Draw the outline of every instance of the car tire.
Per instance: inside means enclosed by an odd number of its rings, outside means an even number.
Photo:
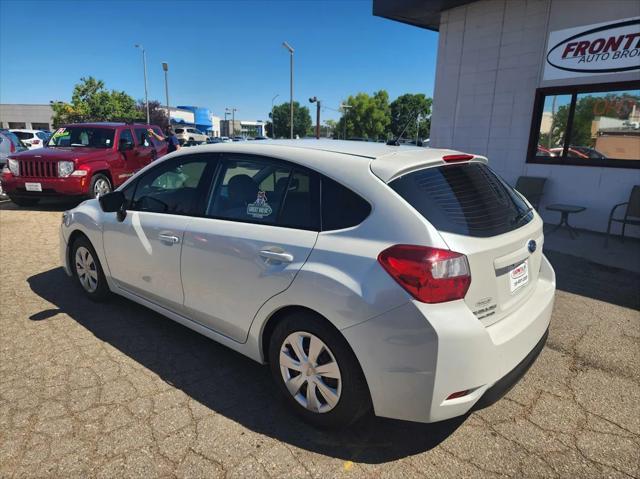
[[[110,293],[106,278],[95,250],[89,240],[83,236],[79,236],[72,245],[70,260],[72,272],[76,282],[85,295],[92,301],[101,302],[107,299]]]
[[[112,192],[112,187],[111,183],[109,179],[106,175],[100,173],[93,176],[91,181],[90,190],[89,194],[91,198],[96,198],[101,195],[103,195]]]
[[[272,376],[288,407],[304,420],[317,427],[327,429],[343,429],[371,410],[370,394],[363,373],[355,356],[344,337],[323,319],[311,313],[297,312],[288,316],[278,323],[270,337],[269,346],[269,363]],[[291,345],[299,339],[300,350],[297,354]],[[311,350],[313,340],[315,349],[320,354],[313,354]],[[301,361],[297,358],[298,354],[305,356]]]
[[[35,206],[39,201],[39,199],[35,198],[19,198],[9,197],[11,201],[17,205],[22,207],[26,207]]]

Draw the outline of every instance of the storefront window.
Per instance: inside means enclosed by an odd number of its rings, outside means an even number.
[[[589,91],[588,87],[573,88],[546,90],[539,90],[537,95],[536,112],[528,161],[538,163],[562,164],[640,168],[640,84],[624,89],[607,88],[605,84]]]

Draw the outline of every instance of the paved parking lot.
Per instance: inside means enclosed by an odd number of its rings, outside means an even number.
[[[548,344],[526,378],[494,406],[461,419],[432,425],[424,425],[369,418],[340,434],[319,432],[301,423],[283,410],[270,381],[267,369],[155,313],[118,297],[99,307],[79,295],[58,264],[58,234],[60,207],[28,212],[3,203],[0,214],[0,477],[349,477],[640,477],[640,349],[639,276],[559,254],[550,254],[560,281]]]

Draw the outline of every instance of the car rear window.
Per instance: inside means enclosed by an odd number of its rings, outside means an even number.
[[[361,223],[369,214],[371,210],[370,204],[356,193],[327,177],[322,177],[321,190],[322,212],[322,230],[327,231],[341,229],[355,226]]]
[[[178,134],[180,134],[184,132],[184,129],[180,128],[176,128],[178,129],[175,129],[175,133]]]
[[[413,172],[393,181],[389,185],[424,217],[439,230],[472,237],[489,237],[512,231],[531,221],[533,214],[526,203],[517,192],[502,180],[484,163],[471,163],[430,168]]]
[[[33,138],[34,134],[29,132],[25,132],[15,131],[17,132],[13,132],[19,139],[24,140],[28,140]]]

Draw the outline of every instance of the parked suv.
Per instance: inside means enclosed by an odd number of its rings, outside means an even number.
[[[59,128],[51,137],[46,147],[9,155],[1,179],[3,189],[13,202],[22,206],[34,205],[43,197],[95,197],[109,192],[124,182],[136,172],[154,160],[164,155],[167,151],[167,143],[149,137],[147,129],[151,128],[161,135],[160,128],[153,125],[114,123],[88,123],[70,125]]]
[[[174,131],[176,136],[181,144],[190,143],[206,143],[208,139],[208,136],[200,131],[193,127],[174,127]]]
[[[379,416],[423,422],[442,421],[496,401],[523,375],[544,347],[554,299],[555,274],[542,252],[543,222],[527,201],[489,168],[486,158],[446,150],[391,146],[372,142],[305,140],[217,144],[182,150],[146,168],[113,193],[86,202],[62,215],[60,254],[66,271],[91,300],[104,300],[112,292],[127,297],[260,362],[268,362],[275,383],[291,409],[309,421],[322,426],[345,427],[371,408]]]
[[[38,130],[20,129],[11,129],[10,131],[16,135],[28,149],[33,149],[42,148],[47,140],[49,136],[43,131]]]

